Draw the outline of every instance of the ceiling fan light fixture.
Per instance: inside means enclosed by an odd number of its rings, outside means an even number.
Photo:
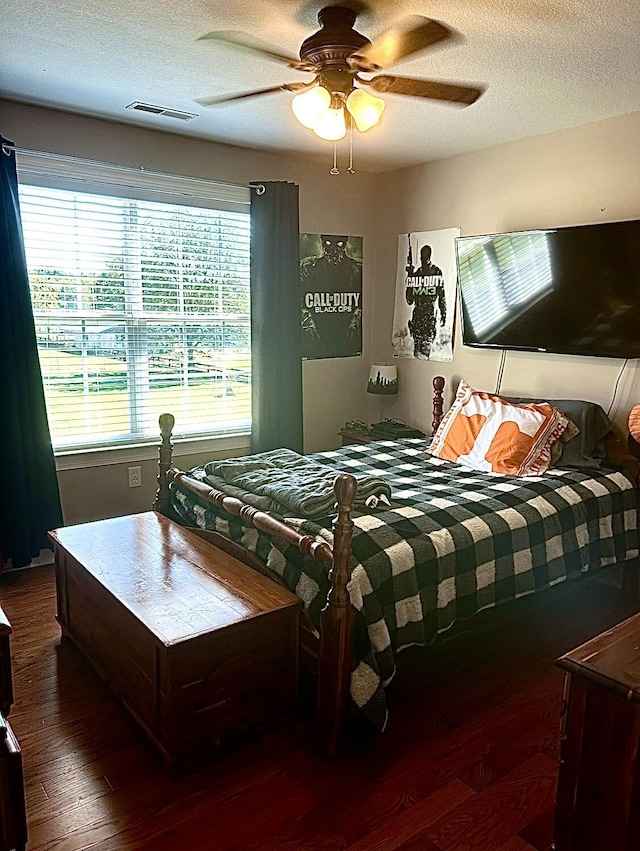
[[[373,96],[362,89],[354,88],[347,97],[346,104],[347,108],[355,123],[357,128],[361,132],[365,132],[378,123],[385,109],[385,102],[381,99]]]
[[[344,113],[344,109],[341,105],[339,108],[332,108],[328,109],[323,112],[319,121],[313,129],[315,134],[321,138],[330,141],[337,141],[345,137],[346,133],[346,122]]]
[[[319,85],[317,85],[295,96],[292,101],[292,109],[297,120],[304,126],[310,129],[314,129],[328,110],[331,103],[331,95],[328,90]]]

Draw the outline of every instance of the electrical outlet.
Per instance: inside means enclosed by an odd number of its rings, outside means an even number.
[[[128,484],[129,488],[138,487],[142,486],[142,479],[141,466],[132,466],[128,468]]]

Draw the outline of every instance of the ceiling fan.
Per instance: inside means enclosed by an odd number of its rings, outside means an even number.
[[[386,74],[371,75],[421,51],[443,42],[455,40],[458,34],[441,22],[421,16],[406,18],[371,41],[354,29],[357,13],[351,8],[337,5],[324,7],[317,14],[321,27],[301,44],[299,58],[281,53],[257,42],[246,34],[226,31],[215,31],[200,37],[255,52],[287,65],[296,70],[312,73],[315,77],[308,81],[286,83],[281,85],[227,96],[198,99],[198,104],[212,106],[283,91],[298,93],[291,103],[298,121],[322,138],[335,141],[345,137],[347,126],[354,124],[361,133],[378,123],[384,109],[384,101],[365,90],[439,100],[463,106],[473,104],[483,92],[484,87]]]

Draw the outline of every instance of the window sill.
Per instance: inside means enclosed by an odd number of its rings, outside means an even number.
[[[135,461],[157,460],[160,436],[157,443],[147,443],[118,447],[56,453],[56,471],[61,471],[127,463]],[[238,452],[245,455],[250,446],[250,434],[245,433],[215,437],[171,439],[174,446],[173,457],[198,454],[208,452]]]

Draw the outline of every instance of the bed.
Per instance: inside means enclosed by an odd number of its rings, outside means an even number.
[[[300,663],[317,678],[317,713],[326,752],[332,754],[343,737],[359,747],[383,730],[387,721],[385,689],[394,676],[396,653],[411,645],[428,645],[458,622],[486,609],[615,563],[623,563],[626,586],[637,589],[638,544],[637,493],[638,462],[610,429],[597,441],[601,458],[573,467],[553,466],[544,474],[524,476],[482,472],[427,453],[429,439],[384,440],[306,456],[299,463],[327,474],[334,483],[329,499],[313,505],[310,516],[302,516],[307,501],[296,492],[293,506],[264,498],[264,490],[250,491],[256,456],[213,463],[183,473],[172,466],[172,415],[162,414],[157,510],[296,592],[303,600],[305,613],[300,636]],[[372,508],[357,502],[359,490],[374,480],[387,483],[390,505],[382,499]],[[434,378],[433,431],[444,425],[442,398],[444,379]],[[311,474],[302,466],[299,477]]]

